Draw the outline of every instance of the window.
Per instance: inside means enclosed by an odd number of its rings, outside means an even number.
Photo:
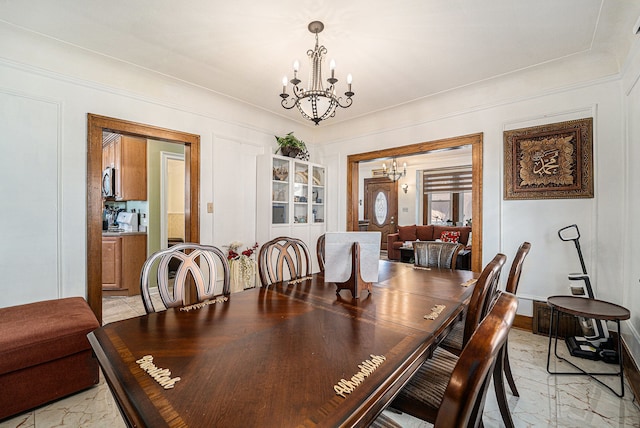
[[[464,167],[446,168],[423,171],[424,215],[423,224],[445,224],[464,225],[471,221],[472,209],[472,179],[471,166],[462,166]]]

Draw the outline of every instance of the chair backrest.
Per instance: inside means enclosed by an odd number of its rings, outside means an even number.
[[[513,294],[507,293],[501,293],[490,312],[481,323],[460,356],[453,371],[437,414],[435,428],[462,427],[478,427],[481,421],[487,390],[496,361],[502,355],[501,351],[505,345],[508,334],[514,320],[518,302],[517,298]]]
[[[273,283],[286,280],[293,281],[300,280],[311,276],[311,271],[309,251],[307,245],[301,240],[296,238],[282,237],[278,237],[262,245],[258,255],[258,268],[262,286],[267,286]]]
[[[458,253],[464,248],[463,244],[446,242],[424,241],[418,241],[413,243],[414,253],[414,265],[418,267],[433,267],[440,268],[455,269]]]
[[[511,266],[506,286],[506,291],[513,294],[516,294],[521,274],[523,264],[524,260],[529,252],[532,245],[528,242],[523,242],[520,246],[511,265]]]
[[[325,268],[325,234],[323,234],[318,238],[316,246],[316,252],[319,265],[320,272],[324,272]]]
[[[147,259],[143,265],[141,275],[141,295],[147,314],[155,311],[150,294],[150,286],[155,285],[152,280],[156,279],[160,297],[166,308],[183,306],[185,302],[185,295],[188,278],[191,277],[195,285],[198,303],[218,295],[228,295],[230,290],[230,278],[229,267],[226,255],[217,247],[192,243],[184,243],[156,252]],[[172,265],[178,264],[174,277],[170,279],[170,270],[169,265],[173,261]],[[222,279],[222,288],[216,287],[217,279]]]
[[[480,323],[488,313],[496,296],[501,271],[506,261],[506,256],[499,253],[486,265],[477,281],[468,305],[463,336],[462,348],[463,350]]]

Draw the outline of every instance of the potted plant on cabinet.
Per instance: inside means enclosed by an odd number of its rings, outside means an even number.
[[[309,160],[309,154],[307,150],[306,146],[304,142],[293,135],[293,132],[288,132],[285,136],[281,137],[275,136],[278,146],[276,153],[279,151],[284,156],[305,160]]]

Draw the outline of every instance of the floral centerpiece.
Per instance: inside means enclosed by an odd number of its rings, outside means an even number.
[[[256,270],[256,262],[252,257],[259,245],[257,241],[252,247],[248,247],[244,250],[240,250],[243,244],[242,242],[234,241],[227,246],[227,258],[230,264],[231,278],[231,292],[240,291],[246,288],[251,288],[255,286]]]

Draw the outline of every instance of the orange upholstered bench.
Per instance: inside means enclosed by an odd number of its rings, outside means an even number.
[[[0,420],[87,388],[98,383],[99,373],[97,361],[93,355],[87,337],[88,333],[99,327],[99,323],[84,299],[80,297],[73,297],[26,304],[0,309]]]

